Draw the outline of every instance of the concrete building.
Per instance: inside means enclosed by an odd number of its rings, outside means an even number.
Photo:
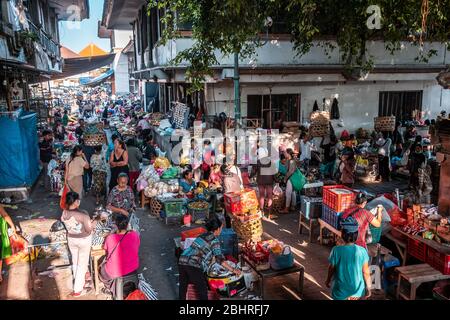
[[[319,106],[330,104],[333,99],[337,97],[342,121],[346,128],[352,131],[360,127],[373,128],[373,118],[378,116],[395,115],[398,119],[409,120],[416,109],[422,112],[424,118],[434,118],[443,109],[447,109],[450,104],[450,92],[437,84],[436,77],[450,61],[445,45],[438,43],[425,43],[425,47],[435,49],[437,53],[427,63],[415,61],[420,49],[406,42],[401,44],[401,50],[392,55],[386,51],[383,41],[367,41],[367,56],[373,56],[375,68],[369,74],[362,77],[353,78],[344,76],[344,65],[337,48],[328,57],[322,47],[315,46],[306,54],[300,57],[296,56],[288,35],[269,33],[269,41],[259,49],[253,59],[240,60],[241,106],[243,119],[257,119],[267,128],[284,112],[288,121],[302,121],[308,118],[316,100]],[[186,64],[176,66],[170,65],[170,61],[181,51],[192,46],[193,42],[189,26],[179,26],[182,37],[162,46],[157,45],[164,27],[160,20],[160,11],[154,9],[147,15],[146,1],[127,1],[126,9],[120,1],[106,0],[103,20],[105,28],[133,30],[135,58],[135,69],[134,76],[141,81],[140,87],[144,89],[145,96],[150,84],[158,83],[159,108],[154,109],[166,112],[173,100],[186,100],[192,107],[192,112],[203,106],[210,116],[223,112],[234,118],[233,63],[233,56],[225,57],[217,52],[218,65],[213,66],[214,76],[207,79],[204,91],[190,96],[185,93],[188,86],[185,79]]]
[[[49,104],[45,98],[45,92],[41,89],[32,91],[39,91],[39,97],[29,89],[28,84],[47,82],[51,77],[62,73],[63,61],[60,51],[59,36],[59,21],[73,20],[73,6],[77,6],[79,15],[75,19],[82,20],[89,17],[89,9],[88,0],[34,0],[30,1],[14,0],[3,0],[0,5],[0,59],[1,63],[0,82],[4,85],[6,90],[0,90],[0,109],[11,111],[22,107],[28,110],[37,110],[42,109],[44,117]]]
[[[113,94],[120,95],[124,95],[130,93],[130,84],[129,61],[129,57],[127,53],[123,52],[132,39],[133,32],[129,30],[112,29],[111,31],[103,27],[103,20],[98,27],[98,36],[101,38],[106,38],[110,39],[112,53],[116,54],[112,67],[114,73],[112,81],[112,88]],[[102,18],[105,19],[105,14]],[[107,3],[105,0],[105,7]]]

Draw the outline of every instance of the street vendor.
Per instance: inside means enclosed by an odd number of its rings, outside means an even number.
[[[111,191],[108,197],[107,204],[107,209],[111,210],[112,212],[128,216],[135,211],[136,207],[134,194],[131,188],[128,184],[129,179],[127,173],[121,172],[117,179],[117,184]]]
[[[151,161],[155,159],[157,157],[157,153],[155,147],[153,137],[152,135],[148,135],[146,139],[146,145],[144,151],[143,158],[147,159]]]
[[[326,287],[331,288],[331,282],[333,279],[332,290],[332,298],[335,300],[358,300],[364,297],[368,298],[371,294],[371,280],[369,268],[369,257],[367,251],[355,244],[359,234],[358,229],[358,224],[354,223],[342,223],[342,238],[345,244],[336,246],[332,249],[329,259],[328,275],[326,282]]]
[[[221,173],[223,177],[223,183],[224,193],[234,192],[238,192],[242,190],[243,188],[243,182],[240,170],[238,167],[232,164],[223,164],[221,167]]]
[[[222,188],[222,183],[223,179],[220,168],[222,167],[218,164],[214,164],[211,169],[211,173],[209,176],[209,183],[210,187],[214,189],[218,189]]]
[[[225,260],[218,237],[221,234],[223,225],[221,220],[217,216],[213,216],[205,225],[207,232],[197,237],[189,247],[183,251],[178,262],[180,286],[179,287],[179,300],[186,300],[186,296],[188,284],[194,284],[200,300],[208,300],[208,286],[205,275],[214,260],[228,270],[236,275],[240,275],[241,271],[230,266]]]
[[[85,123],[84,119],[79,119],[79,125],[75,130],[75,134],[80,144],[81,144],[83,135],[85,130]]]
[[[3,281],[2,270],[3,263],[3,259],[8,258],[12,253],[8,232],[8,224],[11,229],[13,237],[16,233],[16,228],[11,218],[3,207],[4,206],[0,205],[0,286]]]
[[[350,208],[346,210],[342,213],[342,221],[347,221],[354,220],[358,225],[358,237],[355,243],[357,245],[367,249],[366,238],[367,231],[369,227],[369,224],[377,228],[381,227],[382,219],[382,213],[383,207],[378,205],[377,210],[377,214],[376,218],[371,212],[365,209],[368,200],[365,194],[359,193],[355,199],[355,206]]]
[[[194,190],[196,187],[196,183],[194,179],[193,178],[193,171],[188,169],[182,173],[182,179],[180,179],[180,186],[182,190],[185,194],[192,195]]]

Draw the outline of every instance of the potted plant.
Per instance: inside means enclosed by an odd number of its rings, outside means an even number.
[[[32,57],[35,51],[34,42],[38,41],[39,39],[38,35],[35,33],[31,31],[22,31],[20,34],[21,41],[25,52],[26,57],[28,58]]]

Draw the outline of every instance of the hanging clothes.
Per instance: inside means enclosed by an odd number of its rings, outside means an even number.
[[[319,107],[316,99],[313,106],[313,112],[318,111],[319,111]]]
[[[338,106],[338,102],[336,98],[334,98],[333,101],[331,109],[331,112],[330,119],[335,120],[333,119],[337,120],[340,119],[340,115]]]

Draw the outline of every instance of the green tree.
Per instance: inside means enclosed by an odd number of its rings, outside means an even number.
[[[192,90],[201,89],[205,76],[212,73],[211,66],[218,64],[216,54],[220,51],[224,56],[238,52],[241,58],[248,58],[253,56],[257,47],[261,45],[259,38],[264,31],[266,18],[270,16],[276,21],[282,21],[285,25],[298,55],[306,54],[314,44],[322,46],[328,54],[338,47],[347,72],[351,73],[355,70],[370,71],[373,67],[372,57],[367,55],[366,44],[368,40],[383,39],[387,50],[393,54],[401,48],[401,41],[407,41],[423,48],[423,41],[435,41],[447,44],[450,38],[450,0],[262,0],[150,0],[148,8],[165,9],[161,20],[166,26],[161,40],[162,44],[179,36],[176,23],[191,23],[194,45],[190,48],[180,52],[172,63],[179,64],[185,60],[188,64],[186,76],[193,84]],[[371,5],[377,5],[381,10],[381,29],[369,29],[366,23],[370,15],[366,9]],[[437,52],[432,49],[420,50],[416,60],[425,62]]]

